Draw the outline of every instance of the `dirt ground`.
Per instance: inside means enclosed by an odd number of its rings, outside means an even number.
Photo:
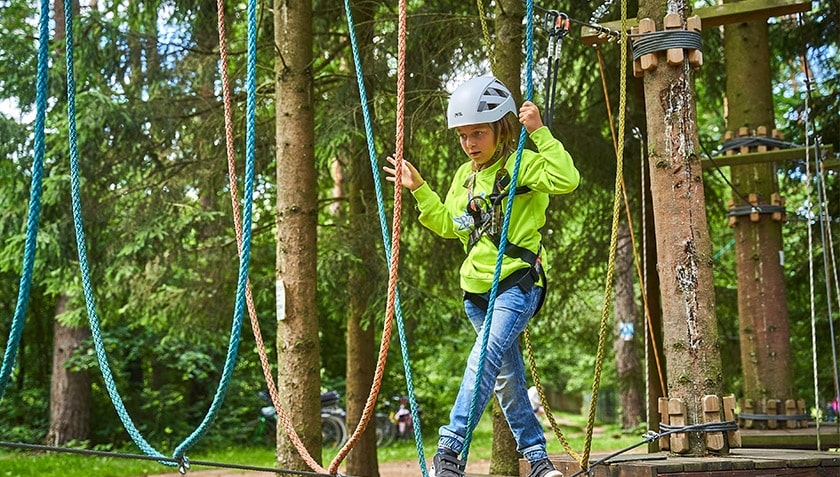
[[[418,461],[414,460],[412,461],[404,461],[384,463],[379,464],[380,477],[421,477],[422,473],[420,470]],[[245,471],[221,469],[213,470],[191,470],[187,472],[186,477],[274,477],[278,475],[292,475],[290,474],[278,474],[266,472]],[[467,468],[467,473],[472,474],[489,475],[490,460],[478,460],[473,462],[469,462]],[[181,473],[158,474],[153,477],[183,477]]]

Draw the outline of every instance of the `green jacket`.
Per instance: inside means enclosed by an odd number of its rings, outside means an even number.
[[[541,240],[540,230],[546,222],[545,213],[549,203],[549,194],[565,194],[574,191],[580,183],[580,174],[562,143],[553,137],[549,129],[544,126],[530,135],[539,152],[523,150],[516,186],[528,186],[532,192],[516,195],[508,228],[508,241],[538,254]],[[419,221],[426,227],[444,238],[459,238],[468,253],[460,269],[460,283],[463,290],[474,293],[484,293],[490,290],[495,272],[498,250],[492,240],[485,235],[471,249],[467,250],[471,231],[474,227],[466,212],[468,200],[468,180],[472,171],[470,162],[465,162],[456,172],[449,191],[444,201],[425,183],[413,192],[420,211]],[[477,173],[474,181],[473,196],[490,197],[502,161],[498,161],[491,166]],[[530,267],[524,260],[504,256],[500,280],[520,269]],[[507,159],[506,168],[512,174],[516,156],[516,152]],[[501,213],[506,211],[508,199],[503,199]]]

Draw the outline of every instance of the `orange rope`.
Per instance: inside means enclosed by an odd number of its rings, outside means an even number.
[[[389,347],[395,310],[397,274],[399,262],[399,252],[401,209],[401,187],[396,187],[395,191],[392,248],[386,316],[373,384],[358,426],[326,470],[310,454],[296,432],[288,414],[282,406],[272,374],[254,304],[250,281],[246,285],[246,299],[250,320],[256,343],[261,365],[272,403],[277,412],[278,421],[305,462],[317,473],[336,475],[340,464],[358,440],[368,424],[374,416],[375,406],[384,374],[384,369]],[[229,181],[238,251],[241,255],[242,233],[241,215],[237,202],[237,192],[233,136],[231,96],[227,66],[227,55],[224,13],[224,0],[218,0],[218,20],[226,137],[226,148],[228,163]],[[404,125],[406,9],[405,0],[401,0],[399,24],[400,31],[398,40],[399,56],[397,95],[398,96],[396,145],[397,175],[401,170],[401,162],[404,156]],[[399,174],[396,178],[399,184],[400,179]]]
[[[229,80],[224,7],[224,0],[217,0],[219,40],[226,140],[226,148],[228,163],[228,174],[238,252],[241,256],[242,238],[242,222],[240,210],[237,200],[238,194],[237,190],[233,136],[231,94]],[[273,379],[271,368],[267,355],[254,303],[250,282],[248,278],[245,292],[247,307],[263,373],[268,386],[268,390],[272,404],[277,412],[278,421],[303,459],[312,470],[324,474],[329,473],[310,454],[296,432],[289,416],[285,409],[281,406],[276,384]]]

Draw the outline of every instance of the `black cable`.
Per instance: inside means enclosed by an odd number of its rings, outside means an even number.
[[[276,474],[283,474],[309,476],[331,476],[331,474],[324,474],[315,472],[280,469],[275,468],[237,464],[230,464],[206,461],[190,460],[185,457],[180,459],[152,456],[140,454],[121,453],[51,446],[0,441],[0,447],[6,447],[15,449],[67,453],[82,455],[156,461],[161,463],[172,464],[179,467],[179,472],[184,475],[191,465],[198,465],[210,467],[275,473]]]
[[[688,49],[702,51],[702,37],[700,32],[692,30],[663,30],[631,35],[633,50],[633,59],[636,60],[647,54],[670,49]]]
[[[600,25],[586,22],[569,17],[568,16],[568,20],[572,23],[588,27],[596,31],[602,35],[611,37],[609,41],[616,40],[620,40],[621,34],[620,32],[604,27]],[[546,9],[538,6],[539,5],[534,5],[534,10],[539,11],[543,13],[549,13],[553,11],[553,10]],[[523,0],[524,4],[525,0]]]
[[[713,157],[708,151],[704,144],[698,139],[698,143],[703,151],[706,157],[712,164],[716,171],[736,195],[746,204],[750,203],[748,198],[743,194],[733,185],[729,179],[722,171],[721,167],[715,162]]]
[[[618,451],[614,452],[603,458],[595,461],[589,466],[571,475],[571,477],[575,477],[582,474],[593,475],[592,467],[603,464],[608,463],[609,460],[644,444],[650,443],[662,437],[677,433],[692,432],[722,432],[738,430],[737,421],[731,420],[729,421],[701,423],[687,426],[672,426],[664,423],[660,423],[660,429],[665,429],[665,432],[658,433],[650,430],[643,435],[644,440]]]

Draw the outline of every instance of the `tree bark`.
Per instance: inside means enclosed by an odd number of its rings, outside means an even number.
[[[73,371],[67,367],[67,361],[72,357],[74,352],[90,335],[90,328],[67,326],[56,319],[53,328],[53,359],[50,398],[50,422],[46,440],[47,445],[63,445],[71,441],[88,441],[90,426],[90,414],[91,384],[89,374],[85,371]],[[54,4],[55,18],[55,38],[58,45],[66,39],[64,2],[56,0]],[[56,318],[68,310],[69,296],[63,292],[56,298],[55,313]],[[71,6],[73,14],[77,14],[79,10],[78,1],[74,1]],[[63,86],[60,90],[64,101],[67,96],[67,91]],[[62,55],[60,64],[64,66],[63,48],[58,52]]]
[[[634,251],[629,228],[626,222],[621,222],[618,235],[615,277],[615,300],[614,304],[616,323],[616,334],[614,345],[621,412],[621,421],[622,429],[632,429],[645,420],[644,384],[642,363],[639,354],[640,333],[637,331],[642,330],[634,289]]]
[[[741,361],[744,383],[743,396],[760,402],[765,399],[794,399],[790,343],[790,332],[785,291],[781,222],[774,221],[768,214],[761,214],[759,222],[752,222],[748,216],[739,217],[733,227],[736,258],[736,273],[738,280],[738,309]],[[744,126],[753,131],[760,125],[772,130],[774,126],[773,101],[771,81],[768,27],[765,21],[749,22],[724,26],[724,43],[726,78],[727,130],[736,130]],[[740,206],[750,205],[741,198],[756,193],[761,204],[769,204],[772,194],[779,192],[774,164],[744,164],[730,167],[734,203]]]
[[[659,68],[645,72],[644,79],[649,145],[649,163],[655,223],[663,315],[664,347],[669,368],[668,397],[681,399],[685,406],[685,425],[703,423],[701,400],[706,395],[720,396],[722,388],[722,374],[715,314],[714,290],[711,263],[711,245],[706,217],[702,172],[697,152],[696,114],[694,101],[693,76],[687,61],[675,66],[669,66],[660,52]],[[683,0],[643,0],[640,4],[638,18],[653,18],[658,30],[663,30],[663,19],[666,13],[677,13],[684,24],[688,7]],[[688,433],[686,447],[675,451],[692,456],[704,456],[707,452],[703,433]],[[720,453],[728,453],[728,446],[724,443]]]
[[[278,392],[288,399],[288,412],[299,436],[310,454],[319,462],[321,454],[320,409],[320,352],[316,295],[316,235],[317,213],[316,178],[314,162],[314,115],[311,66],[313,57],[312,16],[312,2],[298,2],[274,0],[276,145],[277,211],[277,254],[276,258],[277,304]],[[293,470],[310,470],[284,432],[278,432],[277,459],[282,468]]]
[[[522,63],[522,55],[521,48],[523,36],[522,20],[524,16],[524,8],[521,0],[501,0],[497,5],[495,17],[495,33],[496,37],[492,53],[495,58],[493,74],[503,82],[513,94],[517,104],[521,104],[522,99],[520,82]],[[509,426],[500,408],[498,401],[495,397],[492,401],[493,427],[493,444],[490,470],[493,475],[518,475],[518,461],[521,456],[516,450],[517,446]]]
[[[54,331],[53,367],[50,395],[50,423],[46,441],[46,445],[60,446],[72,441],[80,442],[88,440],[90,427],[90,415],[91,381],[88,371],[74,371],[67,367],[67,362],[76,350],[91,336],[88,327],[69,327],[55,320]],[[69,300],[66,294],[57,297],[55,313],[57,317],[66,311]]]

